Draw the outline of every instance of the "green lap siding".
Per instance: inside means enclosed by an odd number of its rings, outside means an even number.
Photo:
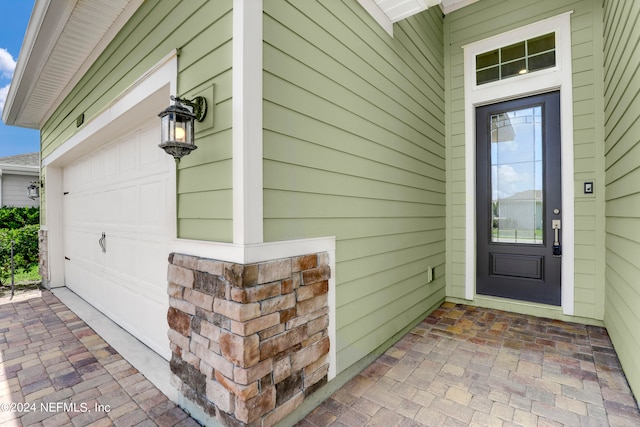
[[[264,233],[266,242],[333,235],[337,236],[336,267],[338,373],[373,351],[444,298],[445,230],[444,89],[442,14],[438,7],[395,24],[393,39],[354,1],[264,1]],[[427,283],[427,266],[435,267],[435,282]]]
[[[447,155],[448,209],[447,296],[465,298],[465,140],[464,63],[463,46],[567,12],[571,11],[571,28],[573,97],[575,217],[575,293],[574,314],[581,317],[602,320],[604,309],[604,191],[602,88],[602,3],[598,0],[545,0],[533,2],[526,0],[484,0],[446,15],[444,28],[447,63],[445,68],[447,89]],[[594,182],[595,193],[591,195],[583,194],[583,182]]]
[[[196,137],[199,148],[181,162],[178,169],[178,237],[209,240],[232,241],[231,208],[231,88],[232,0],[198,1],[146,0],[44,125],[42,131],[42,154],[44,159],[77,131],[75,119],[84,112],[86,123],[100,113],[115,99],[122,94],[138,79],[173,50],[179,48],[178,67],[178,95],[189,96],[215,84],[215,105],[209,105],[210,112],[214,117],[214,126],[201,129],[196,125]],[[192,206],[192,200],[197,200],[197,209]],[[158,112],[149,112],[149,117],[154,117]]]
[[[640,315],[638,309],[640,302],[640,202],[640,3],[633,0],[604,0],[604,62],[605,98],[606,232],[606,289],[605,322],[628,380],[636,397],[640,396]]]

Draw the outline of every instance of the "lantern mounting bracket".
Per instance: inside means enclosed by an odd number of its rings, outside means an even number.
[[[172,96],[171,97],[172,100],[181,104],[186,105],[192,108],[194,116],[198,122],[202,122],[206,116],[207,110],[207,103],[206,99],[202,96],[198,96],[190,100],[183,98]]]

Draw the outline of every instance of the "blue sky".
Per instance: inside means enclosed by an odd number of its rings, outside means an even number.
[[[0,28],[0,112],[3,106],[13,73],[33,6],[35,0],[0,0],[3,16],[12,19],[4,19]],[[0,120],[0,157],[39,151],[39,131],[30,129],[7,126]]]

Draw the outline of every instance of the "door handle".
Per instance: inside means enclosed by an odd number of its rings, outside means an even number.
[[[100,239],[99,240],[99,244],[101,248],[103,253],[106,253],[106,236],[105,232],[102,232],[102,235]]]
[[[554,231],[553,254],[554,257],[561,257],[562,253],[562,251],[560,241],[559,234],[561,227],[561,220],[552,220],[552,228]]]

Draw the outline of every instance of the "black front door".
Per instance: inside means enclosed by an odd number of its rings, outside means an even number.
[[[477,278],[476,293],[481,294],[555,305],[561,304],[561,253],[562,223],[560,118],[559,91],[476,108],[477,184]]]

